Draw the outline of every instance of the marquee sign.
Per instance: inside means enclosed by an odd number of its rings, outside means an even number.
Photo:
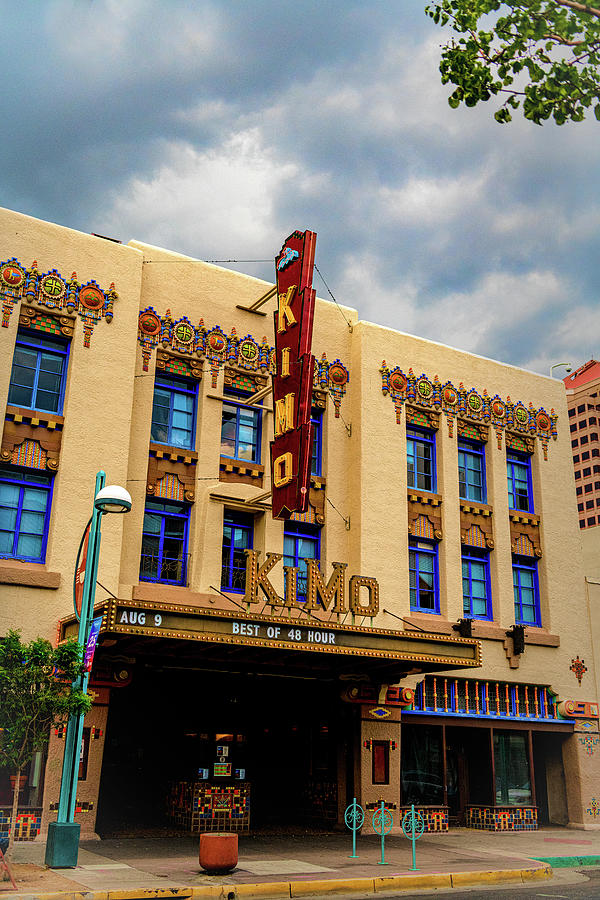
[[[307,512],[312,438],[311,409],[314,363],[314,357],[311,353],[315,297],[312,281],[316,240],[316,232],[295,232],[287,238],[275,260],[278,307],[274,314],[275,332],[276,371],[273,377],[274,439],[271,443],[272,512],[273,518],[289,518],[293,512]]]

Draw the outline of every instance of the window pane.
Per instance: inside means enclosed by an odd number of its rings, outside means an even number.
[[[20,489],[18,485],[8,484],[0,484],[0,505],[16,509],[18,506]]]
[[[17,545],[17,555],[30,557],[34,559],[41,559],[43,538],[40,536],[20,534]]]
[[[45,513],[23,511],[21,516],[20,525],[20,532],[23,533],[39,535],[43,534],[45,517]]]
[[[154,515],[151,513],[146,512],[144,518],[143,531],[153,534],[160,534],[162,519],[159,515]]]
[[[23,507],[24,510],[40,511],[45,511],[46,509],[48,493],[45,489],[24,488]]]

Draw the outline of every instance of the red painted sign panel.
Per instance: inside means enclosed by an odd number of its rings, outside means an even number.
[[[277,310],[274,314],[276,363],[276,372],[273,376],[274,439],[271,443],[272,511],[273,518],[289,518],[293,512],[305,512],[308,507],[312,437],[311,414],[314,361],[311,351],[315,300],[315,292],[312,287],[316,234],[310,231],[296,232],[288,237],[276,259]]]

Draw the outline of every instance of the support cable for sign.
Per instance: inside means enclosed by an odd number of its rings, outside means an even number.
[[[350,516],[346,517],[340,512],[330,499],[329,496],[325,498],[330,505],[338,514],[343,520],[347,531],[350,531]]]
[[[208,587],[229,601],[237,607],[242,610],[242,612],[246,613],[246,611],[242,605],[238,603],[230,597],[212,585]]]
[[[96,584],[102,588],[109,596],[115,600],[119,601],[120,598],[116,597],[117,596],[113,593],[98,580],[96,580]]]
[[[411,628],[424,633],[428,633],[426,629],[421,628],[412,622],[401,617],[391,612],[386,609],[383,609],[383,612],[411,626]]]
[[[323,282],[331,298],[338,308],[348,327],[351,334],[353,330],[352,324],[348,320],[344,314],[340,305],[337,300],[334,296],[323,276],[315,262],[314,268]]]

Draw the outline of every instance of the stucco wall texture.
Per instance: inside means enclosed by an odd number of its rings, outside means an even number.
[[[505,632],[515,623],[505,445],[499,447],[492,427],[486,447],[487,502],[493,509],[494,548],[490,555],[493,620],[482,640],[483,663],[477,678],[549,685],[562,699],[595,700],[597,688],[577,514],[564,383],[359,319],[354,310],[317,299],[312,350],[317,359],[325,352],[330,362],[339,357],[349,369],[350,379],[337,419],[330,398],[323,420],[323,470],[327,484],[326,518],[321,545],[321,570],[328,579],[333,561],[348,562],[348,573],[375,577],[380,585],[381,608],[373,626],[402,630],[398,616],[440,633],[455,634],[450,626],[463,616],[457,428],[451,438],[444,413],[437,434],[437,493],[441,495],[442,539],[439,545],[440,615],[411,616],[409,597],[405,412],[397,425],[393,401],[382,393],[381,362],[453,383],[558,413],[558,439],[550,441],[547,461],[537,438],[532,459],[535,513],[540,516],[541,557],[539,567],[542,627],[526,629],[531,639],[516,668],[510,668],[504,645]],[[0,260],[16,257],[26,267],[36,259],[40,273],[56,268],[67,279],[74,270],[81,284],[93,278],[105,289],[114,281],[117,294],[113,321],[96,323],[89,348],[83,346],[83,323],[77,317],[70,349],[60,462],[55,481],[46,563],[39,565],[0,560],[0,634],[17,625],[27,639],[39,634],[56,641],[58,620],[72,613],[72,575],[79,538],[90,514],[96,471],[105,469],[108,483],[124,484],[134,499],[130,514],[104,517],[98,581],[123,601],[136,590],[146,598],[193,605],[216,601],[210,586],[219,584],[224,503],[211,499],[211,491],[246,500],[270,488],[268,464],[263,488],[218,482],[223,372],[214,390],[206,363],[199,387],[196,497],[191,516],[189,585],[185,588],[138,584],[156,354],[154,349],[147,374],[142,371],[142,352],[137,341],[139,311],[151,305],[160,317],[169,309],[174,320],[185,314],[196,325],[202,316],[206,325],[273,342],[273,302],[263,307],[266,317],[243,311],[271,286],[265,282],[135,241],[122,245],[5,210],[0,210]],[[579,786],[584,769],[588,783],[569,798],[569,821],[582,826],[591,793],[600,791],[597,757],[588,758],[572,736],[570,752]],[[17,305],[6,328],[0,328],[0,402],[6,408],[12,358],[19,318]],[[254,547],[262,551],[283,552],[283,522],[273,521],[267,511],[257,524]],[[267,460],[274,416],[264,415],[261,460]],[[569,666],[576,655],[587,660],[589,671],[580,684]],[[284,590],[281,565],[271,579],[278,590]]]

